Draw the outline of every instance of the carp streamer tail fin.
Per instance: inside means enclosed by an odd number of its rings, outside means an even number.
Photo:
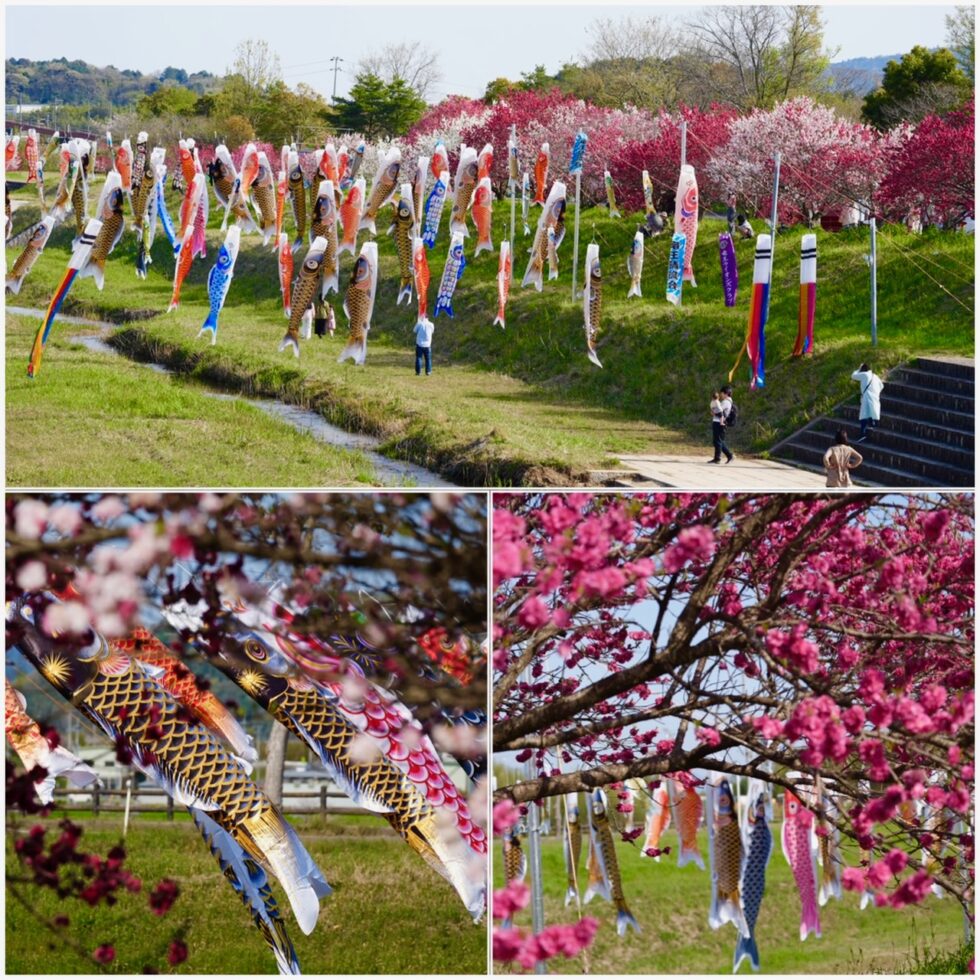
[[[737,973],[744,958],[748,958],[753,971],[758,971],[760,967],[759,955],[755,937],[740,935],[735,949],[733,965],[733,973]]]
[[[275,956],[280,975],[300,975],[300,968],[294,947],[288,936],[276,901],[271,891],[265,871],[251,859],[226,831],[199,810],[191,810],[191,814],[222,871],[248,910],[254,922]]]
[[[41,360],[56,316],[74,280],[78,273],[78,269],[69,269],[51,300],[44,319],[37,332],[34,340],[27,370],[28,377],[35,378],[39,370]]]

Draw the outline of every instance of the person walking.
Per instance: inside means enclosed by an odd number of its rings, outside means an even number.
[[[726,217],[729,234],[734,238],[737,222],[737,195],[733,192],[729,194],[727,202]]]
[[[823,458],[823,463],[827,476],[826,487],[831,488],[853,487],[849,472],[862,464],[863,458],[849,443],[846,431],[842,428],[837,431],[834,443],[826,452]]]
[[[435,325],[425,317],[421,317],[415,327],[415,339],[416,343],[415,354],[415,372],[417,376],[421,375],[422,367],[424,362],[426,376],[430,376],[432,372],[431,351],[432,339]]]
[[[857,441],[859,444],[867,438],[869,428],[876,428],[880,418],[880,395],[884,385],[883,380],[873,372],[869,365],[865,361],[851,376],[852,380],[858,381],[861,386],[861,399],[859,412],[860,430],[860,435]]]
[[[735,455],[726,446],[725,437],[727,423],[733,407],[731,385],[726,385],[714,392],[710,407],[712,419],[712,433],[714,449],[714,458],[707,462],[715,464],[720,464],[722,453],[726,458],[726,464],[731,462]]]

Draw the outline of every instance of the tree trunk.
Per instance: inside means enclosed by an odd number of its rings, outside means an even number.
[[[273,721],[268,742],[268,747],[264,788],[265,793],[276,805],[281,806],[282,802],[283,779],[285,752],[289,732],[279,722]]]

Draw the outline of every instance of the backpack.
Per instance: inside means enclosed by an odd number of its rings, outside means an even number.
[[[737,425],[738,419],[738,409],[734,401],[732,401],[731,408],[728,415],[725,420],[725,424],[726,428],[733,428]]]

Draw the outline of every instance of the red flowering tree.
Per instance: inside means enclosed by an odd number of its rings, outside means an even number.
[[[534,776],[496,789],[495,821],[507,822],[515,805],[634,779],[699,770],[758,778],[787,787],[821,778],[837,797],[840,814],[826,816],[871,856],[844,876],[845,887],[874,891],[878,902],[898,907],[921,900],[934,883],[971,908],[975,850],[971,827],[974,778],[974,521],[971,497],[657,494],[623,495],[496,495],[493,520],[494,634],[494,750],[532,764]],[[934,820],[894,819],[905,804],[921,800],[930,806]]]
[[[651,139],[644,140],[638,136],[632,141],[625,143],[612,160],[609,167],[616,189],[617,200],[626,210],[637,211],[643,209],[642,170],[647,169],[654,187],[655,197],[664,200],[672,198],[676,190],[679,175],[682,119],[688,123],[687,162],[695,168],[701,200],[706,203],[724,201],[729,191],[729,183],[708,167],[715,153],[728,142],[730,125],[738,114],[732,109],[712,104],[707,110],[683,106],[675,113],[661,112],[657,119],[657,134]]]
[[[935,223],[952,228],[975,215],[975,159],[974,104],[972,98],[965,108],[943,116],[929,115],[917,125],[913,134],[889,156],[887,173],[882,183],[880,197],[885,213],[899,219],[911,213],[917,214],[925,224]]]

